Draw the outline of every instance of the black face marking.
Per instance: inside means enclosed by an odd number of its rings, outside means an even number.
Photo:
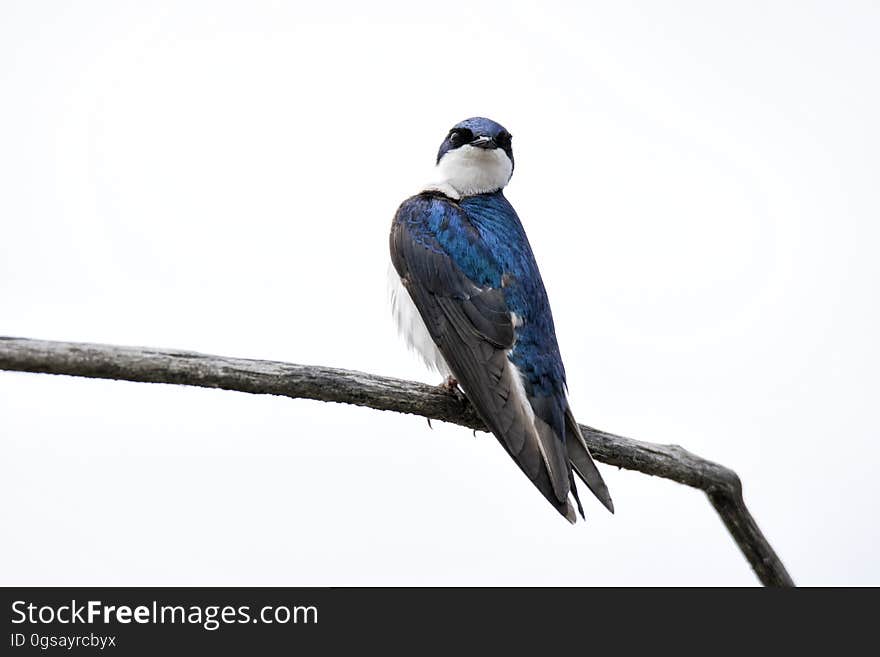
[[[497,143],[498,147],[505,151],[512,160],[512,135],[505,130],[498,134],[495,138],[495,142]]]
[[[474,139],[472,131],[466,128],[457,128],[450,131],[448,138],[451,149],[454,149],[468,143]]]

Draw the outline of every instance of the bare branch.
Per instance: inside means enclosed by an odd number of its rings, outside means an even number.
[[[485,427],[470,405],[438,387],[354,371],[269,361],[232,358],[183,351],[0,337],[0,369],[107,379],[186,385],[352,404],[383,410],[413,414],[481,430]],[[761,582],[768,586],[794,586],[792,579],[753,519],[743,500],[740,479],[732,470],[697,456],[676,445],[661,445],[633,440],[581,425],[593,457],[607,464],[665,478],[704,491]]]

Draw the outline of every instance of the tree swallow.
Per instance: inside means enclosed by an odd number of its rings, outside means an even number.
[[[572,473],[576,473],[607,509],[613,512],[613,504],[606,486],[595,465],[568,402],[566,379],[547,295],[525,231],[515,211],[502,192],[514,169],[511,134],[502,126],[487,118],[473,117],[455,125],[442,142],[436,160],[436,181],[402,203],[395,215],[390,232],[393,313],[404,339],[433,367],[460,388],[502,446],[556,510],[574,524],[576,517],[569,495],[573,497],[582,518],[584,514]]]

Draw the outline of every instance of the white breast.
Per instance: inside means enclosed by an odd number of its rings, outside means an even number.
[[[502,149],[484,149],[466,145],[445,153],[436,166],[433,181],[425,187],[425,191],[434,190],[440,191],[454,199],[479,194],[494,192],[502,188],[509,182],[513,168],[512,162]]]
[[[427,366],[435,370],[445,377],[452,374],[445,360],[430,335],[409,293],[403,285],[393,265],[389,265],[388,274],[388,283],[391,296],[392,314],[399,332],[409,348],[419,354]]]

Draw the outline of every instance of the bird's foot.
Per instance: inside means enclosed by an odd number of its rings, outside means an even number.
[[[456,378],[452,375],[448,375],[438,386],[442,388],[448,392],[454,392],[458,387],[458,382]]]
[[[457,379],[453,376],[449,374],[444,381],[440,383],[438,387],[442,389],[445,392],[453,394],[462,403],[466,398],[458,383]]]

